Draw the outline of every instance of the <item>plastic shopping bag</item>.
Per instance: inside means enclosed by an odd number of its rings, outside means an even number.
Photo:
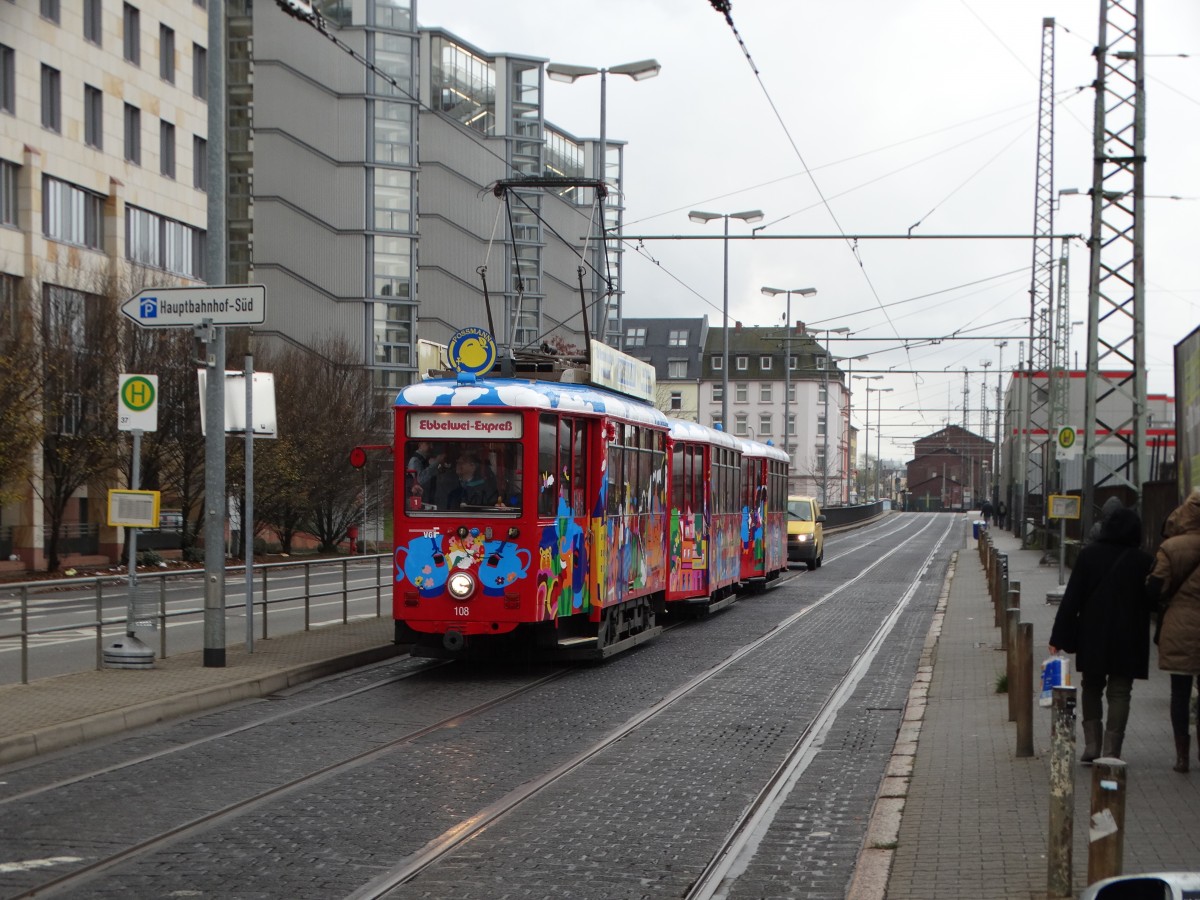
[[[1070,686],[1071,682],[1070,671],[1070,658],[1061,654],[1048,657],[1042,662],[1042,687],[1039,699],[1039,706],[1048,707],[1052,705],[1053,688],[1057,687]]]

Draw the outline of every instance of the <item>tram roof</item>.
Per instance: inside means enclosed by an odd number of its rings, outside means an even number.
[[[530,408],[603,414],[639,423],[666,428],[669,420],[663,413],[648,404],[588,385],[505,378],[480,378],[473,383],[460,382],[454,379],[432,379],[413,384],[401,389],[394,402],[395,407],[424,407],[447,408],[470,407]]]
[[[742,450],[744,456],[761,457],[772,458],[781,461],[787,462],[789,458],[787,453],[777,447],[752,440],[740,439]]]
[[[671,437],[676,440],[706,443],[738,450],[742,450],[742,441],[730,434],[692,421],[670,419]]]

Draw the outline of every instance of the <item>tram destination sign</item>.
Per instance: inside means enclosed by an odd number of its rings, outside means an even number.
[[[123,303],[120,311],[142,328],[162,328],[198,326],[208,319],[215,325],[251,325],[265,323],[266,290],[264,285],[207,285],[194,287],[164,287],[144,289]]]

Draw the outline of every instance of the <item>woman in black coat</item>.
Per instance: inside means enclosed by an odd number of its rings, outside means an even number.
[[[1077,558],[1056,616],[1049,643],[1052,655],[1060,650],[1076,653],[1076,670],[1082,674],[1082,716],[1085,741],[1081,762],[1089,763],[1100,755],[1119,757],[1129,713],[1133,679],[1148,678],[1150,610],[1144,599],[1144,583],[1153,561],[1141,548],[1141,521],[1134,511],[1122,508],[1110,513],[1095,541],[1084,547]],[[1104,727],[1102,699],[1107,687],[1108,719]]]

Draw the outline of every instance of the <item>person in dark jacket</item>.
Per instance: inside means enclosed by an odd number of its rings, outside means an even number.
[[[1123,507],[1110,513],[1095,541],[1086,545],[1080,552],[1066,588],[1050,635],[1049,650],[1053,654],[1060,650],[1076,653],[1076,669],[1082,676],[1082,721],[1086,746],[1079,760],[1086,764],[1101,756],[1120,757],[1129,711],[1133,680],[1148,678],[1150,608],[1146,602],[1144,585],[1153,559],[1141,549],[1141,520],[1134,511]],[[1108,721],[1104,721],[1102,699],[1107,691]]]

